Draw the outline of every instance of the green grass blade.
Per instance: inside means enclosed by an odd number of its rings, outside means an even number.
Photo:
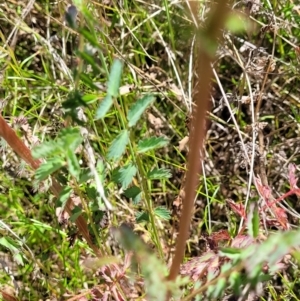
[[[117,60],[114,60],[112,65],[109,77],[107,93],[113,97],[117,97],[119,95],[119,91],[121,79],[122,72],[123,66],[122,62],[120,60],[116,59]]]

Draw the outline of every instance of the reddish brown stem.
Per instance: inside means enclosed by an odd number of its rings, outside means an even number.
[[[197,81],[194,88],[194,95],[193,100],[195,104],[195,108],[193,112],[191,127],[191,132],[189,141],[190,145],[188,159],[188,168],[187,172],[182,214],[180,219],[179,234],[177,238],[175,253],[168,278],[170,280],[174,280],[178,274],[184,257],[186,242],[189,235],[189,230],[194,202],[199,179],[199,172],[201,175],[201,159],[200,154],[203,149],[205,134],[206,118],[206,112],[208,111],[210,98],[210,89],[212,73],[211,64],[215,55],[214,50],[208,48],[212,46],[215,48],[222,33],[221,29],[223,28],[229,11],[226,0],[219,0],[213,12],[204,32],[199,33],[200,28],[195,30],[199,38],[197,41],[197,54],[196,67]],[[189,1],[193,16],[198,16],[198,7],[193,1]]]
[[[274,200],[266,205],[265,204],[263,208],[262,206],[261,212],[262,211],[266,210],[267,207],[271,207],[277,203],[281,201],[287,197],[294,194],[299,195],[300,195],[300,190],[298,187],[297,189],[293,189],[284,194],[278,198]]]
[[[7,124],[4,118],[0,114],[0,135],[8,144],[30,167],[35,170],[41,165],[41,161],[33,158],[29,149],[16,134],[14,130]],[[98,257],[102,256],[101,252],[93,243],[90,237],[86,220],[80,215],[75,222],[80,232],[83,236],[92,250],[93,250]],[[52,177],[52,185],[50,188],[51,191],[57,198],[60,194],[62,189],[60,185],[56,180],[56,179]],[[74,204],[72,198],[69,198],[65,207],[65,208],[69,215],[71,215]]]

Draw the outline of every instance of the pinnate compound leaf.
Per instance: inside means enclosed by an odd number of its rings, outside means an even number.
[[[200,280],[207,275],[209,267],[211,267],[211,272],[218,270],[219,266],[219,255],[212,251],[208,251],[203,254],[199,257],[195,257],[185,263],[181,266],[180,274],[183,275],[189,276],[194,281]]]
[[[115,176],[115,180],[119,183],[121,184],[123,189],[127,189],[127,188],[132,181],[134,176],[136,175],[137,169],[132,163],[129,163],[129,164],[120,168]]]
[[[232,240],[230,247],[235,248],[242,249],[250,246],[254,244],[255,244],[255,239],[249,235],[239,234]]]
[[[170,211],[166,208],[161,206],[154,208],[154,213],[158,218],[168,221],[169,219],[170,221],[171,215]]]
[[[146,138],[138,142],[138,152],[140,153],[144,153],[150,150],[151,150],[163,147],[168,144],[169,141],[164,137],[149,137],[151,138]]]
[[[37,146],[34,147],[31,152],[33,157],[36,158],[44,158],[49,156],[50,155],[54,155],[62,151],[62,149],[56,142],[52,141],[46,141],[41,144]]]
[[[83,140],[83,138],[80,132],[80,129],[78,128],[64,128],[59,134],[57,139],[57,143],[66,151],[69,149],[75,151],[82,142]]]
[[[107,94],[105,98],[102,101],[96,112],[96,116],[95,117],[97,120],[100,119],[104,118],[106,114],[109,110],[113,103],[113,99],[111,95]]]
[[[295,231],[290,231],[280,232],[270,235],[265,241],[258,245],[253,245],[248,248],[241,253],[241,258],[244,261],[246,269],[249,273],[249,277],[253,277],[257,275],[256,267],[258,267],[258,272],[261,272],[261,266],[267,263],[269,267],[275,268],[279,266],[277,261],[281,261],[285,255],[290,253],[293,248],[300,246],[300,231],[299,230]]]
[[[70,149],[68,149],[67,154],[67,159],[68,169],[71,175],[75,177],[77,179],[79,178],[80,170],[80,166],[77,158],[74,152]]]
[[[112,96],[113,97],[117,97],[119,94],[119,90],[122,72],[123,66],[122,62],[118,59],[115,59],[112,64],[109,77],[108,84],[107,94]]]
[[[284,230],[288,230],[290,227],[289,223],[288,222],[288,218],[286,213],[284,209],[275,205],[272,208],[272,210],[275,215],[277,221]]]
[[[138,100],[135,104],[133,104],[129,111],[127,115],[128,122],[128,126],[131,127],[135,125],[149,105],[155,100],[155,96],[153,95],[147,95],[142,98]]]
[[[169,169],[160,168],[154,168],[154,169],[147,173],[147,179],[151,180],[156,179],[167,179],[171,177],[172,176]]]
[[[39,181],[40,181],[44,180],[54,172],[58,170],[62,167],[63,167],[65,163],[63,159],[59,157],[54,157],[56,158],[51,158],[46,162],[42,163],[36,171],[35,174],[36,179]]]
[[[112,159],[113,161],[117,161],[123,154],[129,141],[129,133],[127,130],[123,130],[113,141],[108,151],[108,159]]]

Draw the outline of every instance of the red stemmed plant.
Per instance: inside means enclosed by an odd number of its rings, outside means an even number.
[[[181,274],[190,276],[193,281],[206,279],[206,275],[210,274],[216,277],[219,275],[221,268],[224,263],[229,261],[229,259],[219,254],[220,247],[228,247],[242,249],[254,244],[259,243],[267,238],[262,234],[254,237],[246,232],[249,216],[243,203],[235,203],[232,199],[227,199],[226,202],[233,212],[245,221],[244,225],[237,235],[233,239],[227,230],[221,230],[203,238],[207,243],[207,250],[200,256],[194,258],[182,265],[181,270]],[[290,229],[290,226],[287,215],[284,209],[278,206],[278,203],[289,196],[295,194],[300,196],[300,190],[297,185],[298,180],[295,175],[296,167],[294,164],[290,164],[288,178],[289,178],[290,190],[277,199],[273,197],[270,187],[262,185],[261,181],[259,177],[254,178],[256,187],[262,201],[258,202],[258,207],[259,225],[262,229],[263,225],[269,228],[276,228],[280,230],[286,230]]]

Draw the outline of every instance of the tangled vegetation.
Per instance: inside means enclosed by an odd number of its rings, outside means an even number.
[[[81,0],[73,1],[29,0],[25,1],[7,0],[0,4],[0,88],[1,94],[0,137],[1,170],[0,201],[0,297],[7,300],[300,300],[299,265],[300,246],[298,185],[299,155],[299,129],[300,5],[293,1],[248,0],[238,1],[145,1]]]

